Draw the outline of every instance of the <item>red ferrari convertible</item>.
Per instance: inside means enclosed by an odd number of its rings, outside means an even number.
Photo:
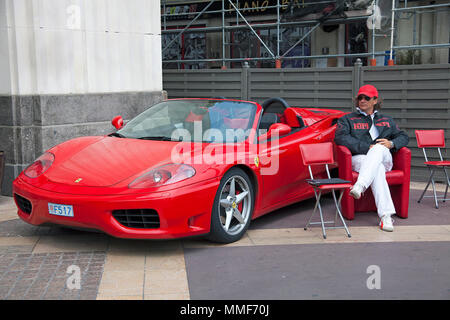
[[[319,143],[333,140],[337,119],[345,113],[336,110],[290,107],[282,98],[271,98],[261,105],[254,102],[217,98],[211,99],[172,99],[154,105],[124,125],[120,115],[111,121],[118,131],[105,136],[93,136],[71,139],[48,150],[18,176],[13,183],[13,191],[20,218],[33,225],[56,224],[74,228],[95,229],[119,238],[164,239],[203,235],[214,241],[228,243],[240,239],[247,229],[251,220],[276,209],[314,196],[313,189],[305,181],[310,174],[302,163],[299,144]],[[314,177],[325,177],[321,171],[316,171]]]

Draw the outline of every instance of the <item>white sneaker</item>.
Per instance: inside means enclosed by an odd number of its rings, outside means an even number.
[[[351,189],[350,191],[350,195],[355,199],[357,200],[361,198],[361,194],[365,191],[364,190],[363,186],[358,183],[355,183]]]
[[[380,223],[379,225],[381,229],[385,231],[392,232],[394,229],[393,222],[394,222],[390,215],[384,215],[381,219]]]

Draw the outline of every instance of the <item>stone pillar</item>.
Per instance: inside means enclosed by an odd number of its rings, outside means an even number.
[[[11,182],[23,169],[47,149],[63,141],[81,136],[106,134],[115,130],[110,123],[113,116],[121,114],[125,119],[129,119],[166,97],[162,88],[162,73],[160,23],[160,2],[143,0],[113,1],[91,0],[0,0],[0,150],[5,151],[6,160],[4,178],[0,193],[11,196]]]

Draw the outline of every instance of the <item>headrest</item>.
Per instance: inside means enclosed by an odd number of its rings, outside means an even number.
[[[284,115],[286,123],[287,124],[291,127],[294,128],[303,128],[305,125],[303,120],[300,114],[298,114],[293,108],[289,108],[284,111]]]

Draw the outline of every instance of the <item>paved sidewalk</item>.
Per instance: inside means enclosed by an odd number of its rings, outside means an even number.
[[[312,200],[301,202],[274,212],[253,221],[247,234],[238,242],[227,245],[219,245],[200,239],[153,241],[116,239],[103,234],[78,231],[57,227],[34,227],[18,219],[12,198],[0,196],[0,299],[159,299],[363,299],[450,299],[450,202],[440,203],[440,209],[435,209],[431,198],[424,199],[419,205],[416,201],[425,185],[414,183],[411,190],[410,215],[408,219],[395,218],[395,231],[391,233],[381,231],[377,226],[378,220],[376,213],[358,213],[354,221],[348,221],[352,238],[347,238],[343,229],[327,231],[328,237],[323,240],[320,227],[302,230],[315,204]],[[366,284],[369,265],[379,265],[382,275],[382,290],[368,290]],[[79,268],[80,288],[71,289],[74,266]],[[324,210],[332,209],[331,199],[325,199]],[[445,190],[439,186],[440,193]]]
[[[59,253],[0,253],[0,299],[64,299],[68,300],[75,299],[96,299],[98,286],[102,276],[105,252],[61,252]],[[81,280],[80,290],[71,290],[67,288],[65,284],[68,277],[67,270],[71,265],[75,265],[80,268]]]

